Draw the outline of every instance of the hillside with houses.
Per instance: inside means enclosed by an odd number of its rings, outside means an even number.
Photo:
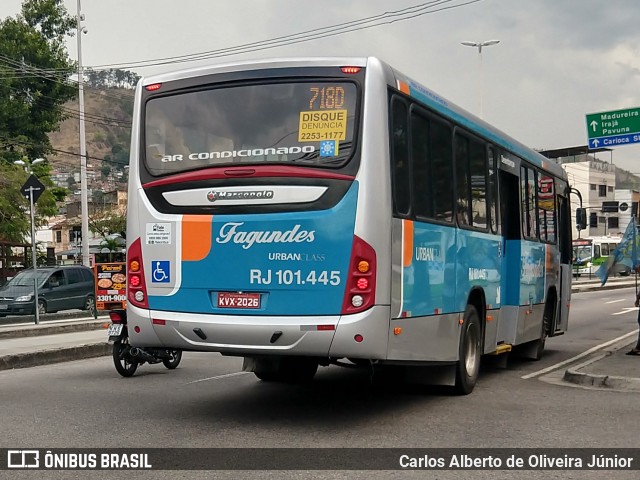
[[[87,159],[87,189],[90,235],[90,252],[93,260],[123,259],[122,253],[124,244],[121,233],[125,231],[127,175],[130,143],[130,129],[133,104],[133,90],[129,88],[92,88],[89,83],[85,91],[85,128]],[[80,262],[81,240],[81,195],[79,127],[79,107],[77,99],[65,105],[66,119],[61,124],[59,130],[48,135],[55,153],[46,157],[51,169],[51,178],[54,184],[67,190],[66,198],[58,204],[58,215],[45,219],[36,232],[39,263],[71,264]],[[30,264],[29,242],[12,249],[0,249],[0,285],[4,278],[11,276],[26,263]]]

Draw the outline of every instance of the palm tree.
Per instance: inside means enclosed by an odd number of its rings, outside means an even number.
[[[117,239],[112,237],[104,237],[100,245],[102,250],[106,249],[109,253],[109,262],[113,261],[112,260],[112,254],[120,250],[121,246]]]

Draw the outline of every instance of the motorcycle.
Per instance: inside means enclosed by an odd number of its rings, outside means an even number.
[[[115,367],[119,374],[124,377],[130,377],[134,375],[138,367],[146,363],[152,364],[161,363],[168,369],[172,370],[178,367],[182,357],[182,351],[178,349],[152,348],[144,348],[132,347],[129,343],[126,310],[113,310],[109,312],[111,323],[108,329],[108,342],[113,344],[113,350],[112,354]]]

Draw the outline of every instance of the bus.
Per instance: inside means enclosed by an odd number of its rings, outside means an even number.
[[[618,237],[600,236],[602,237],[591,237],[575,239],[572,241],[573,251],[573,273],[576,278],[582,275],[594,275],[602,263],[606,262],[609,256],[618,246],[622,239]],[[631,272],[631,267],[620,263],[613,266],[613,273],[623,276],[628,276]]]
[[[568,184],[564,169],[391,67],[377,57],[273,59],[206,66],[141,79],[136,87],[130,163],[127,235],[127,311],[131,346],[165,347],[243,357],[243,368],[264,381],[299,382],[312,380],[320,365],[357,366],[416,380],[434,378],[461,394],[469,394],[476,384],[482,356],[503,354],[517,348],[523,355],[540,358],[546,338],[567,330],[571,275],[571,235]]]

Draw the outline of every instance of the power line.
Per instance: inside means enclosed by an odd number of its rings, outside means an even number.
[[[0,75],[0,79],[20,79],[32,77],[39,78],[68,86],[72,86],[71,84],[80,84],[92,89],[100,89],[83,81],[75,80],[69,77],[73,72],[67,72],[67,75],[49,73],[45,70],[27,63],[23,61],[19,61],[5,55],[0,54],[0,61],[16,75],[9,77]],[[103,91],[103,95],[116,99],[129,101],[133,101],[133,92],[129,93],[119,92],[112,92],[108,93]]]
[[[94,124],[104,126],[122,128],[131,128],[131,123],[127,121],[101,115],[93,114],[84,112],[85,121]],[[60,109],[70,118],[80,119],[80,110],[69,107],[63,105],[59,105]],[[50,107],[43,99],[56,100],[52,97],[38,93],[37,96],[30,100],[43,107]],[[22,94],[21,90],[9,86],[10,89]]]
[[[263,50],[335,36],[407,20],[421,16],[468,5],[482,1],[483,0],[469,0],[462,3],[434,8],[457,0],[433,0],[421,4],[352,21],[304,31],[296,33],[241,45],[186,55],[158,58],[149,60],[119,64],[104,64],[91,67],[95,70],[105,69],[107,67],[137,67],[142,68],[169,64],[195,61]]]
[[[9,138],[4,136],[0,134],[0,145],[5,146],[15,146],[32,147],[30,148],[39,147],[45,149],[48,151],[67,155],[75,157],[79,157],[79,153],[75,152],[66,151],[61,149],[51,148],[43,144],[37,144],[30,142],[22,140]],[[123,164],[114,160],[108,160],[104,158],[88,155],[89,159],[105,162],[109,164],[122,166]]]

